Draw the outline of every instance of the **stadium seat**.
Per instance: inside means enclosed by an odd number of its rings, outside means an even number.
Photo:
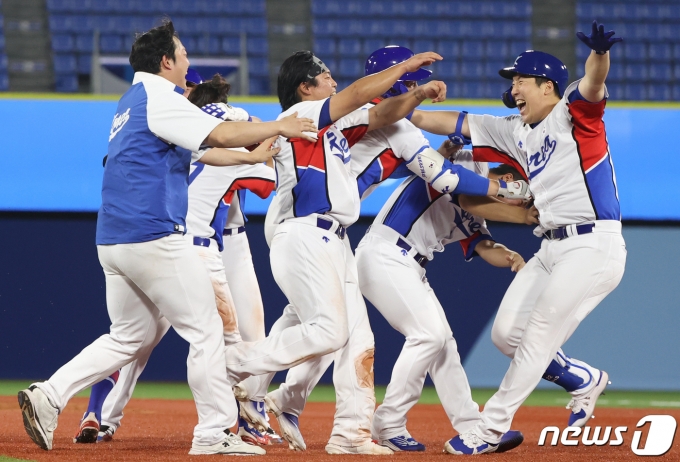
[[[110,53],[120,53],[126,51],[123,46],[123,37],[117,34],[115,35],[106,34],[100,36],[100,52],[105,54]]]
[[[75,46],[75,42],[73,36],[69,34],[52,34],[51,41],[52,50],[59,52],[70,52],[74,50]]]
[[[361,43],[359,39],[353,38],[347,38],[345,39],[340,39],[338,42],[338,54],[342,57],[354,57],[362,55],[361,50]]]
[[[68,74],[75,73],[77,69],[77,63],[75,55],[69,54],[54,54],[53,60],[55,73],[60,74]]]
[[[53,13],[70,12],[73,1],[71,0],[47,0],[46,5],[48,12]]]
[[[256,57],[258,58],[249,58],[248,61],[249,75],[259,77],[269,77],[269,69],[268,60],[265,58]]]
[[[434,51],[436,48],[436,44],[434,40],[420,39],[422,40],[414,40],[413,45],[412,51],[415,53],[419,53],[429,51]]]
[[[635,84],[626,84],[624,92],[625,99],[631,101],[642,101],[647,99],[646,90],[646,86],[643,84],[633,83]]]
[[[203,55],[207,55],[207,56],[220,54],[221,45],[221,41],[219,37],[215,36],[202,35],[197,38],[197,52]],[[250,43],[247,44],[250,46]]]
[[[5,39],[4,35],[3,35],[0,30],[0,51],[3,51],[5,48]]]
[[[356,59],[350,58],[343,58],[339,60],[338,71],[338,76],[344,78],[351,78],[355,79],[364,76],[364,62]]]
[[[71,11],[78,13],[85,13],[89,12],[92,8],[93,0],[71,0]]]
[[[463,88],[462,83],[455,81],[448,81],[444,83],[446,83],[447,87],[447,98],[464,98],[463,93]]]
[[[510,54],[509,51],[509,47],[507,42],[503,41],[489,40],[491,41],[486,42],[484,53],[484,57],[499,60],[508,58]]]
[[[648,71],[647,67],[643,64],[627,64],[625,67],[625,74],[628,81],[642,82],[648,79]]]
[[[362,46],[362,56],[366,58],[375,51],[381,48],[390,44],[387,40],[382,38],[378,39],[371,38],[363,39]]]
[[[80,34],[76,36],[75,45],[75,51],[82,52],[92,52],[93,48],[93,33],[87,34]]]
[[[648,77],[651,82],[671,82],[673,79],[673,72],[670,64],[666,63],[656,63],[649,65],[649,73]]]
[[[484,87],[484,93],[483,97],[490,99],[500,99],[503,93],[508,90],[510,86],[510,82],[506,80],[501,81],[495,79],[491,81],[487,81]]]
[[[461,71],[461,67],[456,59],[451,60],[444,60],[435,64],[431,68],[434,78],[441,80],[457,79],[459,76]]]
[[[457,60],[461,55],[460,46],[460,42],[456,41],[448,41],[439,41],[435,50],[438,53],[445,59],[443,60],[453,59]]]
[[[249,80],[249,88],[250,94],[255,95],[267,95],[271,94],[270,89],[269,82],[269,78],[255,78],[251,77]]]
[[[485,97],[485,82],[481,81],[464,81],[462,87],[462,97],[464,98],[477,99]]]
[[[342,14],[343,6],[347,3],[339,0],[312,0],[312,7],[311,11],[313,16],[336,16]]]
[[[55,90],[58,92],[76,92],[78,89],[78,77],[74,74],[69,74],[65,75],[55,75]]]
[[[466,41],[468,40],[462,42],[461,49],[461,54],[463,58],[468,59],[478,60],[484,58],[484,43],[477,41]]]
[[[648,49],[648,58],[652,61],[665,62],[669,61],[672,57],[672,49],[671,44],[665,43],[650,43]]]
[[[199,53],[198,48],[198,44],[197,37],[188,35],[183,35],[181,40],[188,54],[195,54]]]
[[[49,20],[49,28],[52,33],[68,33],[72,31],[72,17],[64,15],[50,15]]]
[[[78,74],[88,75],[91,73],[92,55],[89,53],[83,54],[78,55],[77,62],[77,70]]]
[[[268,40],[264,37],[247,37],[247,51],[248,55],[259,56],[264,56],[268,55]]]
[[[651,84],[647,86],[647,99],[655,101],[672,101],[672,91],[670,85],[662,84]]]
[[[625,85],[621,83],[607,83],[606,85],[610,100],[616,100],[620,101],[625,100]]]
[[[675,63],[673,66],[674,80],[680,82],[680,63]]]
[[[314,43],[313,50],[316,55],[334,55],[336,52],[336,42],[334,38],[318,37],[314,39]]]
[[[460,74],[462,78],[470,80],[475,79],[485,79],[484,71],[484,67],[482,63],[483,62],[467,60],[463,60],[461,67]]]
[[[620,45],[623,45],[625,59],[629,62],[638,62],[645,61],[647,57],[646,43],[634,42],[624,42]]]
[[[240,56],[240,45],[241,41],[239,36],[227,36],[222,38],[222,51],[228,55],[233,56]]]
[[[8,59],[6,54],[4,53],[0,53],[0,70],[5,71],[3,70],[7,70],[8,66]]]
[[[625,65],[620,62],[612,62],[610,66],[609,72],[606,79],[606,82],[620,82],[626,80]],[[579,77],[583,77],[582,73]],[[583,66],[580,67],[583,68]]]
[[[484,65],[484,76],[487,78],[498,76],[498,73],[502,68],[510,66],[513,63],[506,61],[490,60],[492,61],[486,61]],[[507,80],[508,87],[511,81]]]
[[[672,87],[672,97],[674,101],[679,101],[680,99],[680,84],[674,84]]]
[[[532,45],[530,40],[514,40],[510,42],[509,56],[510,60],[514,62],[514,61],[519,54],[525,51],[532,49]]]
[[[1,72],[0,73],[0,91],[8,91],[9,89],[9,78],[7,73]]]

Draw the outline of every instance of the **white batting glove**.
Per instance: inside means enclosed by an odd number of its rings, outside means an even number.
[[[201,108],[201,109],[208,114],[226,121],[248,121],[250,116],[244,109],[236,107],[223,103],[211,103]]]
[[[510,182],[499,181],[500,185],[497,196],[509,199],[530,200],[532,196],[530,192],[528,183],[522,180]]]

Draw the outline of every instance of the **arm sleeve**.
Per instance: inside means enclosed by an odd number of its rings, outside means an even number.
[[[369,114],[368,110],[362,108],[354,111],[339,119],[335,124],[347,140],[350,147],[359,142],[367,132],[369,123]]]
[[[476,162],[498,162],[512,165],[526,177],[526,157],[524,153],[519,147],[514,132],[521,127],[523,123],[518,115],[499,117],[487,115],[476,115],[468,114],[468,119],[473,147],[473,157]]]
[[[477,245],[481,242],[485,240],[492,240],[491,236],[485,228],[486,233],[481,231],[477,231],[459,242],[461,246],[463,253],[465,261],[469,262],[476,256],[478,255],[475,250]]]
[[[261,198],[266,199],[275,188],[275,173],[274,169],[263,164],[256,164],[254,165],[244,166],[243,171],[239,176],[235,184],[235,189],[246,189],[256,194]]]
[[[173,91],[161,91],[155,88],[150,88],[147,92],[147,119],[149,128],[156,136],[169,143],[176,145],[197,153],[202,143],[208,136],[222,121],[205,113],[191,103],[181,95]]]
[[[393,124],[381,129],[396,157],[402,158],[408,163],[415,155],[426,147],[430,147],[430,144],[423,134],[421,130],[416,127],[409,121],[405,119],[401,119]]]

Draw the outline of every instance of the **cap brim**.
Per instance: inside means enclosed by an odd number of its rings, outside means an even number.
[[[433,71],[426,69],[418,69],[417,71],[409,73],[404,74],[399,80],[406,81],[418,81],[426,79],[430,77]]]
[[[508,79],[512,79],[514,76],[518,74],[518,73],[514,67],[507,67],[498,71],[499,75],[504,78]]]

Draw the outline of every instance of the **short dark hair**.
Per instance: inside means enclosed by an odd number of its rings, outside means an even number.
[[[524,176],[513,166],[508,164],[501,164],[496,167],[490,169],[489,172],[501,176],[510,173],[513,177],[513,181],[523,180]]]
[[[129,62],[135,72],[145,72],[156,74],[160,73],[162,57],[166,56],[174,61],[176,49],[175,37],[179,38],[173,24],[169,19],[165,19],[161,25],[151,29],[144,33],[137,35],[132,46]]]
[[[313,52],[304,50],[306,51],[299,51],[287,58],[282,64],[278,73],[277,86],[277,92],[279,101],[283,111],[287,110],[294,105],[301,101],[300,97],[297,91],[300,83],[307,83],[311,86],[317,86],[316,77],[312,78],[308,77],[310,70],[315,66]]]
[[[202,83],[194,87],[188,98],[190,102],[199,107],[202,107],[208,104],[215,103],[228,103],[228,96],[231,86],[221,74],[215,74],[211,80]]]

